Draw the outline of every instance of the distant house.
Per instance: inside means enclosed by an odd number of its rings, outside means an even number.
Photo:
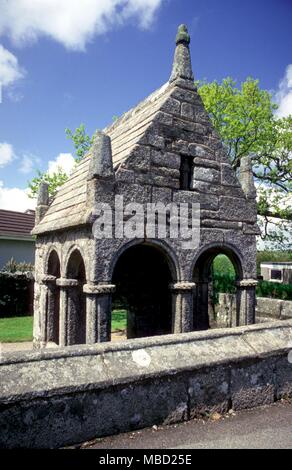
[[[29,210],[24,213],[0,209],[0,271],[6,263],[13,257],[18,262],[34,263],[35,251],[35,241],[31,234],[31,231],[35,224],[35,211]]]
[[[286,284],[292,284],[292,262],[262,262],[261,265],[261,274],[264,280]]]

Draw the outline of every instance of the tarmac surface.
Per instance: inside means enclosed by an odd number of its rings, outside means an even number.
[[[199,449],[272,449],[292,449],[292,401],[282,401],[275,404],[246,411],[236,412],[231,411],[227,415],[221,416],[216,413],[206,420],[195,420],[174,425],[148,428],[140,431],[127,433],[95,440],[77,447],[91,449]]]

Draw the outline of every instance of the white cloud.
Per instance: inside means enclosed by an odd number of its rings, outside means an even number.
[[[9,188],[10,187],[5,187],[3,181],[0,180],[0,209],[10,210],[23,212],[28,209],[35,209],[36,205],[36,199],[32,199],[28,197],[30,191],[29,188],[23,189],[15,187]],[[60,153],[55,159],[48,162],[47,173],[52,174],[60,169],[62,169],[68,176],[76,163],[73,157],[70,153]],[[24,174],[30,173],[34,168],[35,164],[41,162],[36,156],[28,154],[23,155],[19,169]],[[1,161],[1,145],[7,146],[10,150],[9,156],[11,153],[14,159],[14,154],[13,147],[9,144],[0,144],[0,163]]]
[[[92,40],[95,35],[104,33],[117,25],[123,25],[128,19],[135,19],[141,28],[148,28],[151,24],[158,9],[164,0],[47,0],[0,0],[0,35],[8,35],[16,44],[21,45],[35,41],[42,36],[50,37],[62,44],[68,49],[83,50],[88,42]]]
[[[52,160],[48,162],[48,173],[51,175],[56,172],[60,169],[64,171],[67,175],[69,175],[73,168],[75,164],[75,161],[71,153],[60,153],[56,158],[55,160]]]
[[[60,170],[64,171],[68,175],[70,174],[75,164],[75,160],[71,153],[61,153],[53,160],[49,160],[47,169],[45,173],[52,175]],[[23,154],[20,160],[20,165],[18,169],[22,174],[28,174],[35,170],[40,165],[41,161],[38,157],[32,154]]]
[[[11,52],[6,49],[0,44],[0,85],[4,86],[11,85],[15,82],[20,79],[24,76],[24,71],[20,67],[18,63],[18,59]],[[1,2],[0,4],[0,11],[1,9]],[[1,18],[0,21],[1,24]]]
[[[1,143],[0,144],[0,168],[2,168],[11,163],[15,156],[13,147],[12,145],[5,142]]]
[[[292,113],[292,64],[289,64],[286,69],[285,75],[282,79],[279,84],[279,88],[275,95],[275,99],[279,107],[276,112],[277,117],[285,117]]]
[[[35,209],[36,204],[36,200],[28,198],[28,189],[24,190],[19,188],[10,188],[4,187],[3,181],[0,181],[0,209],[12,210],[16,211],[23,212],[28,209]]]
[[[31,154],[24,154],[21,159],[21,162],[19,167],[19,171],[24,174],[28,174],[32,172],[38,165],[40,163],[40,159],[37,157]]]
[[[0,143],[0,169],[8,165],[15,160],[20,162],[18,169],[22,174],[27,174],[33,171],[40,163],[40,159],[34,155],[25,153],[21,156],[15,154],[14,147],[10,144],[6,142]]]

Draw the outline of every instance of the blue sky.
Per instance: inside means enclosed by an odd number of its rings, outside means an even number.
[[[73,129],[83,122],[90,133],[111,123],[114,115],[120,115],[168,80],[170,74],[177,26],[181,23],[187,23],[191,37],[191,49],[194,73],[197,79],[218,80],[230,75],[240,81],[251,76],[259,79],[262,87],[274,91],[284,114],[292,111],[292,0],[82,0],[38,0],[0,0],[0,81],[2,85],[2,102],[0,106],[0,208],[24,210],[29,203],[23,192],[36,169],[47,170],[50,163],[50,169],[57,161],[70,166],[71,143],[66,139],[64,129],[68,127]]]

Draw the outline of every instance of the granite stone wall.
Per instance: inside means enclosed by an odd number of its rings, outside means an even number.
[[[137,429],[156,424],[168,424],[208,415],[215,411],[223,413],[230,409],[239,410],[270,404],[279,399],[292,396],[292,366],[291,361],[292,335],[292,320],[238,328],[134,340],[125,343],[72,347],[36,352],[2,355],[0,366],[0,448],[31,447],[55,448],[76,443],[103,436]]]

